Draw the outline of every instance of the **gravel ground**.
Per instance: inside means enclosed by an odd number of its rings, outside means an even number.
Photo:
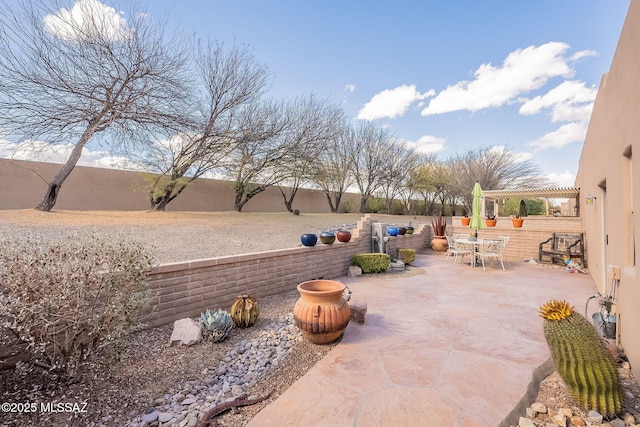
[[[96,358],[82,383],[66,383],[44,374],[40,370],[0,371],[0,402],[41,403],[86,403],[86,412],[75,414],[64,413],[0,414],[0,427],[17,426],[134,426],[134,420],[154,405],[155,400],[165,395],[179,393],[189,381],[201,381],[224,355],[241,341],[255,339],[269,322],[278,321],[291,312],[298,295],[296,291],[260,299],[260,319],[251,329],[235,329],[230,339],[218,344],[207,342],[187,347],[171,347],[167,346],[172,325],[136,333],[132,338],[130,347],[119,360]],[[349,227],[360,218],[360,214],[304,214],[297,216],[285,213],[270,214],[229,212],[221,213],[82,212],[68,211],[45,213],[33,210],[0,211],[0,234],[32,232],[63,233],[80,229],[111,233],[125,233],[154,247],[158,263],[292,247],[299,245],[299,234],[331,227]],[[292,348],[292,352],[282,363],[271,369],[250,394],[262,396],[274,391],[269,399],[254,405],[242,407],[238,414],[227,413],[217,418],[222,426],[243,426],[261,409],[279,396],[298,378],[303,375],[335,345],[315,345],[302,340]],[[534,420],[540,425],[550,422],[551,416],[563,408],[571,408],[575,416],[584,417],[584,412],[574,406],[561,380],[554,373],[543,382],[537,401],[550,410],[545,414],[536,414]],[[640,423],[640,389],[629,368],[621,368],[626,402],[625,411],[635,417],[632,421]],[[421,223],[420,218],[386,217],[386,222],[403,224],[410,219],[414,225]]]

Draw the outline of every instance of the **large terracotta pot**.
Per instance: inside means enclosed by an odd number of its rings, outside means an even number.
[[[448,244],[445,236],[434,236],[434,237],[431,242],[431,246],[434,251],[441,252],[446,252],[448,249]]]
[[[312,280],[300,283],[297,287],[300,297],[295,303],[293,311],[295,324],[301,331],[304,337],[309,341],[316,344],[324,344],[332,342],[340,337],[349,322],[350,314],[349,304],[343,298],[343,293],[346,288],[344,284],[331,280]]]

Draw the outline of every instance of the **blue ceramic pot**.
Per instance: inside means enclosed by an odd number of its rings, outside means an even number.
[[[320,241],[324,244],[332,244],[335,242],[336,238],[336,234],[332,232],[323,232],[321,233],[320,234]]]
[[[302,234],[301,237],[301,241],[304,246],[312,246],[316,245],[318,239],[316,234],[310,233],[306,233],[308,234]]]
[[[397,236],[399,232],[399,229],[396,227],[391,227],[387,229],[387,233],[391,236]]]

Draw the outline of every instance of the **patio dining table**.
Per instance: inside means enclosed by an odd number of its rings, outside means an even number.
[[[473,248],[473,255],[471,265],[471,267],[475,267],[477,263],[477,255],[480,246],[484,243],[484,239],[459,238],[454,240],[457,244],[468,245]]]

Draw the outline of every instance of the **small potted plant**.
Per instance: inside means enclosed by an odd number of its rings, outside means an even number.
[[[485,221],[487,227],[495,227],[497,222],[496,216],[494,215],[487,215],[487,217]]]
[[[512,217],[512,223],[515,228],[522,228],[523,224],[524,218],[522,218],[520,214],[517,214]]]
[[[464,216],[461,218],[461,222],[462,226],[468,227],[470,224],[471,219],[467,214],[465,210]]]

